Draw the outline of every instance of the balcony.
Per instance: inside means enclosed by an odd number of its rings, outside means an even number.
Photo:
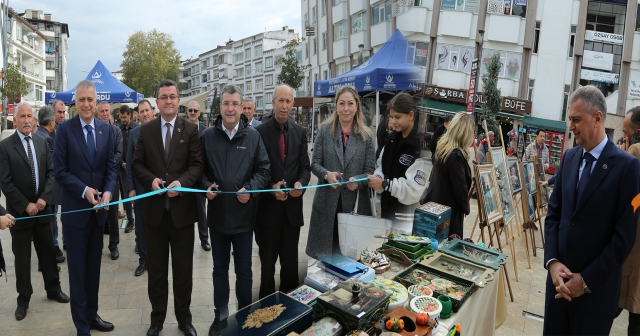
[[[427,19],[429,12],[426,7],[402,6],[397,3],[393,5],[398,5],[398,14],[396,17],[397,28],[403,32],[406,35],[417,33],[422,34],[430,34],[430,25],[427,24]]]
[[[352,15],[361,11],[367,9],[367,4],[366,0],[350,0],[349,5],[349,9],[350,13],[348,14]]]
[[[371,31],[371,46],[373,47],[378,46],[383,44],[390,38],[392,34],[391,27],[391,21],[385,21],[370,27]]]
[[[369,42],[367,38],[368,34],[369,33],[365,30],[357,32],[351,35],[350,44],[350,50],[351,54],[358,52],[359,52],[359,46],[360,44],[364,45],[364,49],[367,50],[370,48]]]
[[[332,7],[332,24],[334,24],[344,20],[347,20],[349,16],[348,17],[347,6],[347,1],[343,1]]]
[[[488,21],[487,28],[487,40],[500,42],[504,42],[518,44],[520,38],[521,26],[524,33],[524,24],[525,20],[518,16],[490,14],[487,19]]]
[[[47,69],[46,72],[46,77],[55,77],[56,73],[55,75],[55,70],[53,69]]]
[[[440,25],[439,30],[440,34],[450,36],[467,38],[471,38],[471,27],[473,19],[473,14],[469,12],[462,12],[445,10],[441,12],[441,16],[439,22]]]
[[[336,59],[350,55],[349,50],[348,40],[349,39],[346,38],[333,42],[333,58]]]

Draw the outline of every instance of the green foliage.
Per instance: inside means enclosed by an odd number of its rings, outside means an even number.
[[[296,49],[301,40],[297,39],[293,39],[284,46],[285,56],[276,61],[275,66],[281,66],[281,71],[277,78],[277,84],[287,84],[295,90],[302,85],[304,78],[303,70],[304,72],[308,67],[300,65],[296,57]]]
[[[498,75],[501,68],[500,53],[496,51],[487,64],[487,74],[482,76],[484,101],[481,116],[483,120],[486,120],[488,130],[495,132],[494,145],[500,147],[499,124],[496,119],[497,114],[501,109],[502,100],[501,91],[498,87]]]
[[[180,53],[175,47],[175,43],[169,34],[154,29],[149,32],[138,31],[129,36],[121,65],[123,72],[123,82],[134,90],[143,94],[147,97],[155,97],[158,84],[164,79],[178,80],[178,70],[180,62]]]
[[[24,76],[20,70],[21,66],[14,57],[10,57],[9,61],[6,65],[2,77],[2,85],[0,88],[0,96],[1,100],[8,99],[9,102],[16,101],[21,97],[28,94],[27,89],[28,84]]]
[[[372,114],[372,110],[371,112],[366,103],[366,100],[368,99],[362,99],[361,104],[362,111],[365,118],[365,124],[369,126],[371,126],[373,117]]]
[[[220,105],[221,101],[220,96],[216,96],[216,97],[210,107],[211,119],[211,123],[214,121],[217,116],[221,113],[220,109]]]

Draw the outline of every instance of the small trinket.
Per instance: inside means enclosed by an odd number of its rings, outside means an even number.
[[[361,289],[360,285],[358,283],[354,283],[351,289],[353,298],[357,298],[359,296]]]
[[[602,168],[605,170],[609,167],[605,164],[603,164]]]
[[[442,261],[441,264],[444,266],[448,266],[448,263],[446,261]]]

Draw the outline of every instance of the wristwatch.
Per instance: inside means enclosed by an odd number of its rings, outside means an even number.
[[[327,181],[328,181],[328,173],[324,175],[324,180]]]
[[[583,288],[585,294],[591,294],[591,292],[587,285],[586,284],[586,283],[583,278],[582,280]]]

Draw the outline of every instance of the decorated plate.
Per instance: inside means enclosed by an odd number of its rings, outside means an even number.
[[[401,284],[395,281],[387,279],[383,279],[381,280],[373,280],[367,284],[369,285],[378,288],[384,291],[390,295],[390,304],[393,304],[401,302],[405,302],[408,298],[408,292],[406,288]]]
[[[410,305],[412,310],[417,313],[423,312],[427,312],[431,316],[438,316],[442,310],[442,306],[441,302],[437,299],[432,297],[423,296],[419,296],[411,300]]]
[[[423,285],[413,285],[408,288],[409,293],[410,293],[414,296],[429,296],[429,297],[433,296],[433,289],[431,288],[432,284],[431,286]]]

